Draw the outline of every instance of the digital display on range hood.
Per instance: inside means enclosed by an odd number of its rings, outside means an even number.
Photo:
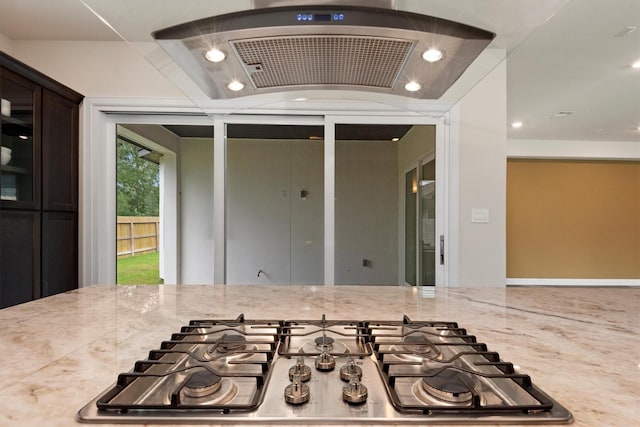
[[[296,13],[296,22],[327,22],[332,21],[337,22],[341,22],[345,21],[345,14],[341,12],[335,12],[331,13]]]

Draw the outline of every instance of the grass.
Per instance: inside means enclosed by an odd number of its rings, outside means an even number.
[[[117,284],[161,284],[162,282],[159,276],[159,252],[128,257],[117,260]]]

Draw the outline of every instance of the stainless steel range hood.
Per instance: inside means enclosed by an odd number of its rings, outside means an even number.
[[[211,99],[218,99],[291,90],[325,89],[370,91],[426,99],[439,99],[496,36],[491,32],[439,18],[381,7],[363,7],[352,5],[325,4],[321,5],[270,7],[250,10],[198,20],[154,32],[153,37]],[[434,63],[423,59],[423,54],[430,49],[442,51],[442,58]],[[216,63],[206,59],[206,54],[213,49],[223,53],[224,60]],[[230,82],[240,83],[241,90],[230,90]]]

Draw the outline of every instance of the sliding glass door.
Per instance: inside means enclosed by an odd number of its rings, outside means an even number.
[[[438,250],[436,246],[436,174],[435,164],[436,128],[434,124],[415,125],[404,119],[405,124],[369,124],[362,118],[354,123],[323,122],[322,118],[311,118],[225,117],[216,122],[216,140],[223,139],[215,148],[215,192],[224,194],[222,200],[217,194],[214,200],[215,253],[224,253],[223,264],[215,257],[216,280],[230,284],[435,285]]]
[[[435,158],[431,157],[420,160],[416,166],[405,173],[404,179],[404,283],[414,286],[432,286],[436,284],[436,257],[439,256],[436,246],[436,163]]]
[[[420,177],[418,189],[419,195],[419,216],[418,221],[420,233],[419,232],[420,239],[418,249],[420,256],[420,263],[419,267],[420,275],[420,285],[430,286],[434,286],[436,282],[436,258],[437,256],[436,243],[436,163],[435,158],[427,160],[423,160],[420,169]]]

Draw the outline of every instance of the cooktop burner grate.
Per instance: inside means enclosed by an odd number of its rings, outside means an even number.
[[[439,412],[474,413],[491,413],[510,412],[527,414],[551,410],[554,401],[533,385],[530,376],[516,373],[511,363],[501,361],[498,353],[488,351],[486,343],[478,343],[475,336],[469,335],[454,322],[446,325],[430,322],[414,322],[405,316],[404,322],[388,323],[381,327],[374,326],[371,333],[375,359],[392,405],[400,412],[413,412],[428,414]],[[396,326],[394,334],[389,332],[389,324]]]
[[[280,338],[281,344],[278,350],[279,355],[290,357],[302,354],[306,356],[320,356],[324,351],[334,356],[342,356],[349,355],[355,357],[367,356],[371,354],[371,349],[367,344],[370,340],[369,331],[365,322],[359,321],[353,321],[327,320],[324,315],[320,321],[298,320],[284,321]]]
[[[172,339],[161,343],[160,349],[150,351],[148,359],[136,362],[132,372],[120,374],[114,387],[97,400],[97,406],[100,410],[124,413],[153,410],[197,410],[218,411],[225,414],[237,411],[246,412],[257,409],[263,399],[278,341],[281,324],[277,321],[246,321],[242,315],[233,321],[192,321],[178,333],[172,335]]]
[[[318,320],[248,320],[242,315],[233,320],[194,320],[161,344],[159,349],[150,351],[147,359],[136,362],[132,371],[120,374],[115,384],[80,410],[77,419],[84,422],[135,423],[218,423],[231,422],[311,424],[344,423],[400,423],[413,424],[452,423],[497,424],[501,423],[534,424],[571,422],[572,417],[569,411],[534,385],[530,377],[515,371],[513,366],[454,322],[431,322],[413,321],[405,316],[402,321],[330,320],[323,317]]]

